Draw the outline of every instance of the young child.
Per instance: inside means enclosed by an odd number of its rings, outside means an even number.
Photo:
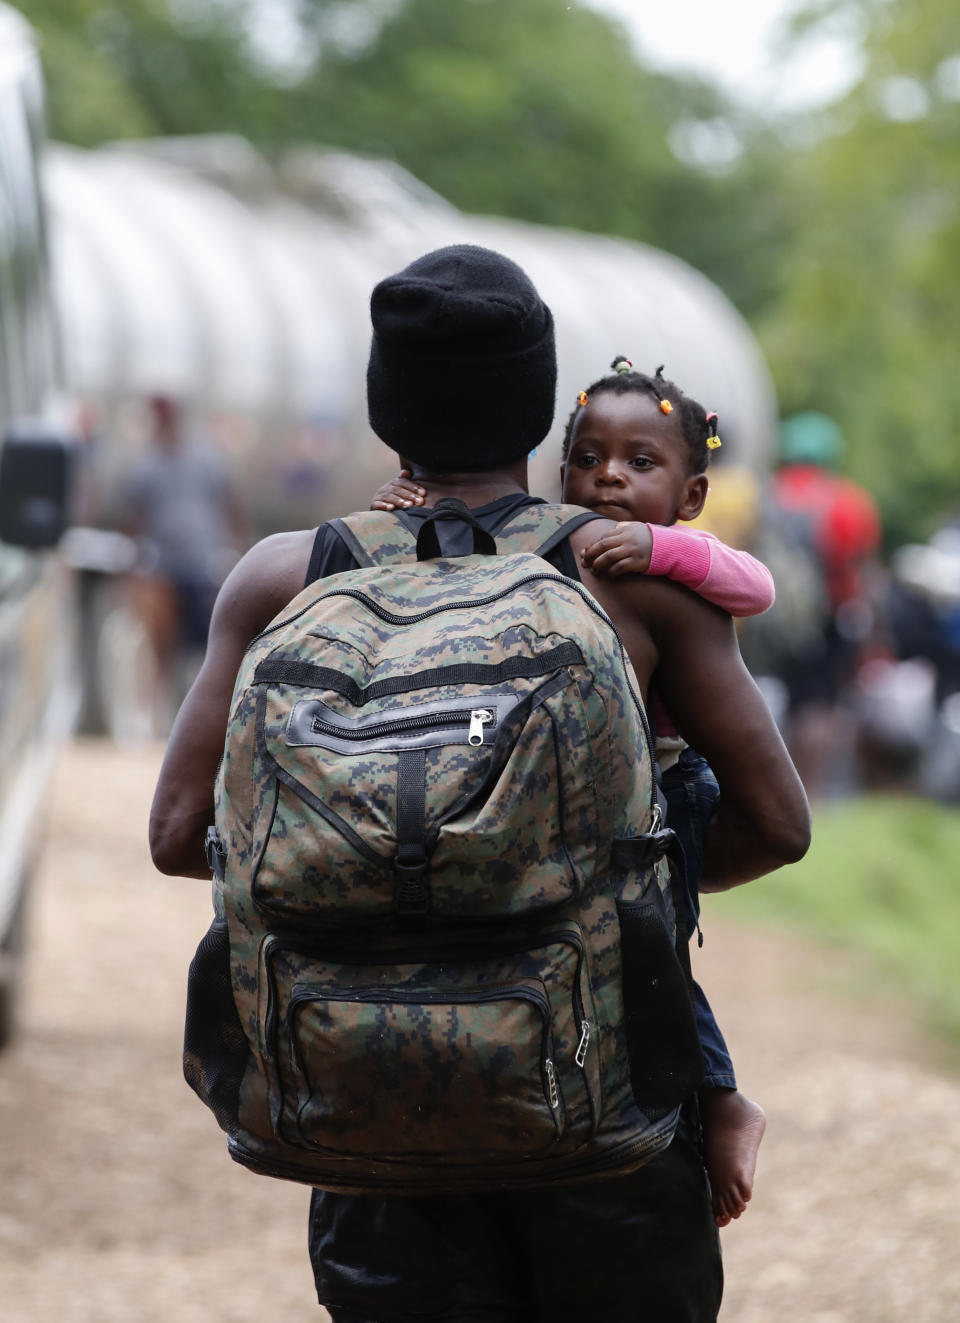
[[[582,391],[567,424],[561,454],[562,499],[616,520],[616,527],[582,552],[582,563],[596,574],[615,576],[630,572],[667,575],[736,616],[758,614],[771,605],[774,593],[772,577],[763,564],[700,530],[677,530],[677,520],[692,520],[701,512],[708,492],[707,470],[711,450],[720,447],[716,418],[657,372],[653,377],[633,371],[631,361],[619,356],[612,364],[613,372]],[[722,1227],[741,1215],[751,1197],[757,1154],[766,1124],[763,1109],[738,1091],[732,1061],[704,993],[695,985],[697,1020],[707,1070],[700,1095],[706,1157],[717,1224]],[[699,931],[699,884],[705,832],[720,791],[707,762],[680,739],[653,691],[649,699],[670,826],[678,833],[686,864],[687,932]],[[371,508],[389,510],[422,504],[425,494],[405,469],[376,493]]]

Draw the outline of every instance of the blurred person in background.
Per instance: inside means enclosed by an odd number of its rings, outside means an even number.
[[[889,624],[897,656],[902,659],[926,658],[934,665],[936,672],[935,696],[938,703],[960,691],[960,514],[956,514],[932,534],[926,543],[904,545],[892,557],[888,608]]]
[[[901,546],[891,558],[889,588],[885,604],[891,654],[866,667],[859,680],[860,745],[867,784],[895,785],[949,803],[960,803],[960,518],[955,514],[924,542]]]
[[[167,396],[149,398],[150,446],[128,472],[121,486],[118,525],[138,543],[138,563],[130,584],[133,607],[150,640],[158,665],[158,680],[168,699],[179,699],[202,660],[213,604],[222,582],[249,542],[246,521],[226,462],[200,432],[186,427],[182,405]]]
[[[777,677],[786,686],[788,743],[807,790],[813,797],[826,794],[837,784],[838,769],[847,762],[852,734],[841,706],[876,631],[873,579],[881,540],[880,518],[873,497],[857,483],[834,472],[844,453],[843,436],[835,421],[818,412],[804,412],[785,419],[780,428],[780,465],[769,483],[754,550],[771,567],[777,586],[777,602],[767,615],[750,622],[744,636],[744,652],[753,671]]]

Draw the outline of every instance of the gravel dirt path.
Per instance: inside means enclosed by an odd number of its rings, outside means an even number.
[[[185,971],[208,917],[208,890],[202,883],[161,878],[150,867],[144,840],[146,812],[159,761],[158,749],[118,750],[104,743],[80,740],[70,748],[60,765],[44,862],[32,900],[30,958],[19,1040],[0,1060],[0,1320],[4,1323],[253,1323],[327,1319],[314,1300],[305,1250],[306,1190],[252,1176],[229,1162],[214,1121],[182,1083],[179,1058]],[[960,1317],[960,1075],[941,1065],[906,1012],[887,997],[863,1003],[863,974],[846,956],[722,925],[723,897],[711,901],[697,967],[731,1041],[743,1086],[767,1108],[768,1121],[755,1200],[743,1219],[723,1233],[727,1281],[722,1323],[955,1323]]]

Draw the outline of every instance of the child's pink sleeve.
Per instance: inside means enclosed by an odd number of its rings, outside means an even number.
[[[773,578],[768,568],[748,553],[731,548],[711,534],[701,530],[648,525],[653,539],[648,574],[668,577],[684,585],[737,618],[760,614],[773,604],[775,593]]]

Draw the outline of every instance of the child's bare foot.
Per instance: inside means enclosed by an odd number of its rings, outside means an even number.
[[[713,1210],[718,1227],[724,1227],[744,1212],[751,1197],[758,1151],[766,1126],[765,1113],[759,1105],[734,1089],[710,1088],[701,1091],[700,1100],[703,1124],[706,1163],[713,1193]]]

